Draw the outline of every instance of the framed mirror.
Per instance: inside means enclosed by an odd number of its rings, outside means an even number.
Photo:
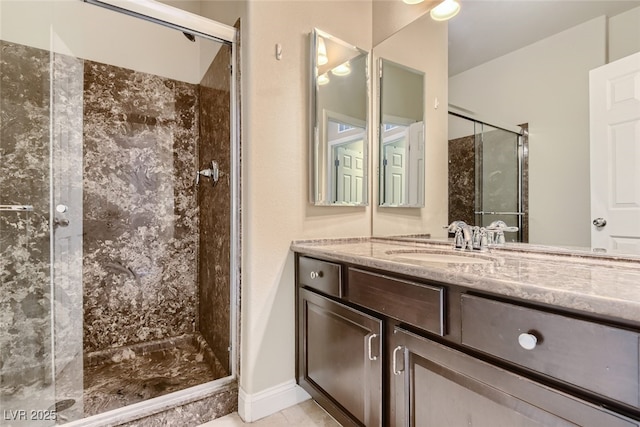
[[[310,179],[310,202],[315,205],[326,206],[366,206],[368,202],[368,139],[369,107],[368,52],[347,43],[315,28],[311,35],[311,58]]]
[[[406,66],[381,58],[379,62],[380,126],[379,131],[379,205],[390,207],[424,207],[425,163],[424,99],[424,73]]]

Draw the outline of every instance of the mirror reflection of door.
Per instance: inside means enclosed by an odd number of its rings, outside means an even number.
[[[344,116],[337,119],[338,114],[328,112],[327,129],[326,133],[329,147],[329,155],[328,164],[332,165],[332,171],[328,176],[329,199],[332,203],[341,204],[358,204],[363,200],[365,188],[364,182],[365,178],[364,168],[365,162],[364,144],[365,138],[365,125],[358,120]]]
[[[422,122],[418,122],[408,125],[399,125],[388,123],[382,124],[382,141],[381,160],[383,181],[382,198],[386,204],[393,206],[419,206],[422,202],[422,196],[424,192],[424,127]]]
[[[424,73],[381,58],[380,63],[380,148],[380,206],[395,207],[424,207],[424,150]]]
[[[405,172],[405,164],[407,156],[407,126],[385,124],[383,127],[382,173],[384,177],[383,199],[388,203],[395,205],[400,205],[406,203],[406,199],[405,195],[407,174]]]

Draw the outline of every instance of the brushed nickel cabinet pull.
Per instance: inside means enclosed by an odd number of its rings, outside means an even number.
[[[372,353],[372,340],[379,336],[376,334],[370,334],[368,338],[368,357],[370,361],[374,361],[377,360],[377,356],[373,356]]]
[[[397,354],[398,350],[403,350],[403,348],[402,346],[398,346],[394,349],[393,354],[393,360],[392,367],[394,376],[395,375],[400,375],[402,372],[402,370],[398,370],[397,367]]]

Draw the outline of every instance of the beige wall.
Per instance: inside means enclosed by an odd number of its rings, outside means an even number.
[[[292,240],[325,237],[369,236],[371,228],[370,208],[313,207],[308,202],[309,59],[309,33],[316,27],[363,49],[371,50],[372,8],[370,1],[353,1],[330,2],[320,1],[253,1],[247,4],[247,15],[243,27],[243,88],[243,183],[243,225],[241,387],[250,395],[294,379],[295,360],[294,277],[293,255],[288,248]],[[282,58],[279,62],[274,56],[276,43],[282,44]]]
[[[613,17],[609,18],[609,61],[614,61],[640,51],[640,6]]]
[[[448,217],[447,170],[447,149],[448,145],[447,132],[447,58],[447,23],[432,21],[427,13],[403,29],[376,46],[374,50],[374,61],[381,57],[406,66],[425,72],[425,109],[425,208],[385,208],[376,206],[379,202],[378,187],[378,135],[372,138],[374,148],[372,152],[373,164],[372,175],[374,183],[372,187],[373,217],[373,235],[378,236],[429,233],[434,237],[446,237],[443,226],[447,224]],[[371,128],[377,128],[379,112],[375,108]],[[378,93],[377,77],[373,89],[373,100],[377,99]],[[374,69],[374,75],[377,76],[377,65]],[[416,54],[422,51],[426,54]],[[435,107],[437,101],[439,106]]]
[[[398,117],[411,120],[411,122],[420,122],[424,120],[424,74],[421,74],[414,69],[409,69],[391,62],[385,60],[383,85],[376,81],[380,92],[385,92],[380,97],[380,110],[384,116],[389,116]],[[380,71],[380,60],[376,65],[378,73]]]
[[[606,18],[600,17],[452,77],[449,81],[449,103],[471,111],[484,119],[513,125],[529,123],[529,174],[530,242],[535,243],[586,246],[590,245],[589,151],[589,116],[588,71],[605,63]]]
[[[434,6],[441,2],[438,0],[424,1],[420,3],[410,5],[401,1],[393,0],[372,0],[373,6],[373,42],[374,46],[379,44],[421,16],[428,12]]]

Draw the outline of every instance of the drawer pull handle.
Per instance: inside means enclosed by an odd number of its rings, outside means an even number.
[[[532,350],[536,347],[538,340],[536,336],[530,333],[523,333],[519,335],[518,340],[519,344],[523,349],[528,350]]]
[[[372,340],[379,336],[376,334],[370,334],[368,338],[368,357],[370,361],[374,361],[377,360],[377,356],[373,356],[372,353]]]
[[[394,349],[393,354],[393,360],[392,367],[394,376],[395,375],[400,375],[402,372],[402,370],[398,370],[397,367],[397,353],[399,350],[403,350],[403,348],[402,346],[398,346]]]
[[[323,272],[321,271],[315,272],[317,271],[311,271],[310,273],[310,277],[311,279],[322,278],[323,274]]]

